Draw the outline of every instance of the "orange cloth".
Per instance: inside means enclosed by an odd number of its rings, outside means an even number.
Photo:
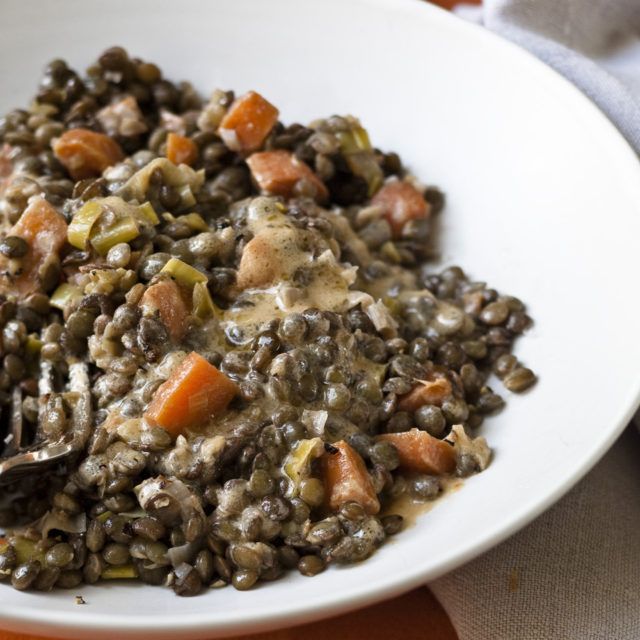
[[[323,621],[278,631],[245,636],[237,640],[297,640],[301,638],[308,640],[326,640],[331,638],[347,640],[459,640],[446,614],[436,599],[425,586],[402,596],[361,610]],[[0,631],[0,640],[43,640],[37,637]]]

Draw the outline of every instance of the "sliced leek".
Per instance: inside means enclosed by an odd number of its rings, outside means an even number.
[[[78,301],[82,298],[83,293],[80,287],[67,283],[63,283],[52,293],[50,300],[50,305],[64,312],[67,306]]]
[[[116,196],[112,196],[86,202],[74,215],[68,228],[68,239],[70,244],[79,249],[85,250],[92,246],[100,255],[105,255],[111,247],[122,242],[129,242],[138,236],[140,232],[140,226],[157,225],[160,221],[151,204],[147,201],[141,205],[136,205],[128,203]]]
[[[190,213],[188,214],[182,215],[177,218],[177,221],[181,221],[188,225],[191,229],[195,231],[206,232],[210,230],[208,225],[204,219],[197,213]]]
[[[67,235],[69,243],[76,248],[83,250],[87,249],[92,229],[95,224],[103,213],[103,207],[98,201],[88,201],[74,215],[68,227]]]
[[[368,195],[371,196],[378,190],[382,183],[384,178],[383,173],[374,155],[373,150],[368,133],[363,127],[358,124],[354,124],[350,130],[346,131],[337,132],[336,135],[340,143],[340,147],[352,172],[366,181],[368,186]]]
[[[382,171],[372,152],[360,152],[345,156],[348,166],[354,174],[361,177],[367,182],[368,188],[368,195],[373,196],[383,183],[384,176]]]
[[[101,514],[100,514],[94,518],[102,523],[104,523],[110,516],[114,515],[110,511],[106,511]]]
[[[336,135],[340,143],[341,150],[346,154],[352,154],[364,151],[371,151],[372,149],[367,131],[361,126],[355,126],[350,130],[337,132]]]
[[[157,214],[154,209],[150,202],[147,201],[138,207],[138,212],[141,217],[147,222],[153,225],[157,225],[160,221]]]
[[[193,287],[198,283],[206,283],[208,280],[204,274],[198,270],[177,258],[171,258],[162,269],[160,273],[166,273],[174,278],[178,283],[189,287]]]
[[[130,563],[126,565],[116,566],[108,566],[101,572],[101,578],[106,580],[113,579],[133,579],[138,578],[139,575],[136,567]]]
[[[26,339],[25,348],[26,355],[31,357],[36,356],[40,352],[43,342],[38,338],[37,334],[29,334]]]
[[[113,224],[107,227],[100,228],[90,239],[91,244],[100,255],[106,255],[110,248],[120,243],[127,243],[136,238],[139,234],[139,227],[135,220],[131,217],[127,216],[116,220]]]
[[[194,315],[202,320],[216,315],[217,309],[212,299],[208,289],[206,283],[202,282],[197,282],[194,286],[193,291],[192,306]]]
[[[297,495],[301,481],[309,476],[311,468],[311,462],[322,454],[324,450],[323,441],[318,437],[310,439],[304,439],[299,441],[293,450],[287,457],[283,465],[283,470],[290,481],[289,493],[290,497]]]
[[[187,184],[179,188],[179,192],[181,200],[181,205],[185,207],[191,207],[196,204],[196,200],[192,191],[191,187]]]
[[[22,564],[32,560],[36,560],[44,564],[44,554],[41,548],[37,546],[35,542],[23,537],[19,536],[12,538],[11,542],[16,554],[17,563]]]

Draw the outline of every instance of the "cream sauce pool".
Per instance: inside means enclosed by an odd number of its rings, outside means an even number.
[[[428,501],[422,501],[405,494],[394,500],[388,507],[383,510],[383,515],[389,515],[394,514],[402,516],[404,521],[404,528],[414,525],[418,517],[428,512],[438,505],[441,500],[450,494],[455,492],[462,488],[464,481],[460,478],[450,477],[448,478],[440,478],[442,487],[442,491],[436,499]]]

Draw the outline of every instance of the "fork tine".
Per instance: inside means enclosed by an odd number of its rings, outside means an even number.
[[[38,472],[45,468],[53,466],[57,464],[64,458],[73,451],[72,445],[67,442],[60,442],[52,445],[31,451],[22,452],[5,459],[0,459],[0,486],[6,485]]]
[[[5,446],[3,452],[4,457],[16,454],[19,450],[22,442],[23,428],[22,395],[23,396],[21,388],[16,384],[12,392],[10,408],[9,432],[5,441]]]
[[[39,407],[38,423],[35,436],[35,441],[38,442],[46,439],[46,435],[43,430],[43,414],[46,408],[49,398],[54,392],[54,388],[55,372],[53,364],[49,361],[42,359],[40,362],[40,376],[38,381]]]
[[[40,396],[47,396],[54,392],[54,388],[55,372],[53,364],[49,360],[42,359],[40,363],[40,377],[38,381],[38,390]]]
[[[58,393],[55,388],[55,368],[48,362],[42,360],[40,378],[38,383],[40,398],[38,425],[35,439],[29,448],[10,450],[6,447],[0,460],[0,486],[6,485],[64,462],[68,457],[82,450],[90,435],[92,424],[92,399],[87,364],[80,362],[69,362],[68,381],[65,392]],[[61,401],[64,397],[72,407],[71,428],[58,434],[46,433],[43,427],[45,412],[50,398]],[[12,399],[11,433],[19,444],[22,438],[22,394],[18,386],[14,391]]]
[[[74,392],[83,393],[90,390],[88,367],[85,362],[74,362],[69,364],[69,389]]]
[[[83,447],[88,439],[91,430],[92,422],[92,407],[88,368],[87,364],[83,362],[70,363],[69,370],[69,390],[78,395],[73,407],[72,417],[73,441],[74,446],[79,449]]]

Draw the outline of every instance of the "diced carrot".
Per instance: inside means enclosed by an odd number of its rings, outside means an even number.
[[[152,424],[162,427],[175,437],[189,428],[206,424],[214,415],[218,415],[224,411],[237,392],[237,386],[215,367],[196,352],[191,352],[175,370],[167,381],[159,387],[144,416]]]
[[[172,340],[178,341],[183,337],[187,327],[187,319],[189,311],[177,283],[170,278],[156,283],[146,289],[140,301],[140,306],[145,310],[158,311],[160,319],[166,327]]]
[[[8,232],[8,236],[18,236],[25,240],[29,246],[27,253],[21,260],[21,272],[16,276],[3,278],[2,289],[6,291],[16,291],[23,296],[40,290],[38,270],[44,259],[51,254],[57,254],[64,245],[67,237],[67,225],[62,215],[50,204],[43,198],[37,198],[32,201],[22,214],[20,218]],[[7,258],[1,257],[0,264],[7,264]]]
[[[170,132],[167,137],[167,143],[166,154],[168,159],[175,164],[186,164],[190,166],[194,164],[198,157],[198,146],[189,138]]]
[[[271,282],[275,279],[278,269],[278,258],[272,245],[267,238],[258,235],[248,242],[243,250],[237,273],[236,284],[241,289],[259,287],[267,284]]]
[[[332,444],[337,451],[333,453],[324,453],[321,458],[321,465],[327,505],[332,511],[337,511],[343,503],[350,501],[358,502],[369,514],[376,514],[380,509],[380,504],[364,462],[360,455],[345,441],[340,441]]]
[[[302,179],[307,180],[315,189],[317,201],[325,201],[328,196],[328,190],[324,184],[307,164],[300,160],[293,153],[283,150],[276,150],[254,153],[246,160],[254,179],[261,190],[268,194],[281,196],[288,198],[292,196],[295,185]]]
[[[124,158],[124,154],[116,141],[106,135],[89,130],[80,128],[68,130],[53,143],[53,150],[55,155],[61,163],[65,166],[72,178],[78,180],[100,175],[106,168],[113,165]]]
[[[441,377],[431,381],[422,381],[408,393],[400,397],[398,404],[398,410],[413,412],[425,404],[441,404],[452,392],[452,386],[448,379]]]
[[[400,237],[404,226],[409,220],[427,218],[430,214],[430,207],[420,192],[408,182],[402,181],[393,181],[385,184],[372,199],[372,204],[379,206],[383,209],[384,215],[391,226],[394,237]]]
[[[279,113],[278,109],[256,92],[250,91],[234,101],[229,110],[221,121],[218,132],[228,148],[234,151],[250,152],[259,148],[277,121]]]
[[[456,453],[454,447],[445,441],[437,439],[425,431],[414,428],[406,432],[381,434],[375,439],[389,442],[395,446],[398,452],[401,470],[438,475],[452,472],[456,464]]]

